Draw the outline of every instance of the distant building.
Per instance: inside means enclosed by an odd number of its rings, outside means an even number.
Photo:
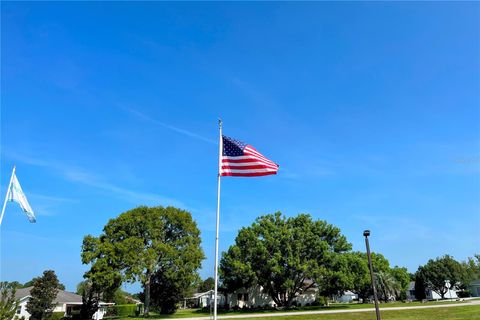
[[[346,290],[348,291],[343,292],[343,294],[339,296],[334,297],[334,300],[338,302],[347,303],[354,302],[352,301],[358,300],[358,294],[356,294],[351,291]]]
[[[407,295],[407,300],[416,300],[415,291],[415,282],[413,281],[409,283],[409,286],[406,293]],[[425,292],[427,301],[428,300],[440,300],[441,296],[436,292],[432,290],[427,288]],[[448,290],[444,296],[445,299],[454,299],[458,298],[455,288],[454,290],[453,288]]]
[[[470,292],[472,297],[480,297],[480,279],[479,279],[472,281],[472,282],[469,287]]]
[[[265,307],[263,306],[275,307],[276,304],[273,300],[268,293],[267,294],[262,286],[254,286],[250,288],[244,288],[237,290],[233,293],[227,295],[227,299],[226,300],[229,306],[233,307],[237,306],[241,308],[246,307]],[[306,279],[304,284],[307,289],[303,292],[295,297],[292,301],[299,306],[305,306],[306,304],[310,304],[316,301],[318,289],[316,285],[311,286],[313,281]]]
[[[210,290],[205,292],[194,293],[192,297],[186,298],[184,301],[184,307],[187,307],[187,302],[189,306],[189,307],[200,308],[204,308],[210,306],[214,298],[214,290]],[[221,301],[223,297],[220,293],[218,293],[217,300],[219,300],[219,304],[221,304],[220,300]]]
[[[82,296],[74,293],[61,290],[58,290],[57,296],[54,300],[55,306],[53,312],[63,312],[65,317],[69,317],[74,314],[79,312],[82,304]],[[19,307],[17,309],[16,314],[19,318],[24,317],[28,320],[31,316],[26,309],[27,303],[31,297],[30,292],[33,287],[28,287],[26,288],[17,289],[15,294],[15,298],[20,301]],[[113,305],[113,303],[105,303],[101,302],[100,307],[93,317],[93,319],[99,320],[102,319],[106,312],[106,307],[109,305]]]

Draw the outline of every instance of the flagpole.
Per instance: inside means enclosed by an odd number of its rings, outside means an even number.
[[[9,191],[10,193],[10,188],[12,183],[16,168],[14,164],[13,168],[9,184],[8,183],[7,191],[4,202],[0,217],[0,226],[1,224],[2,223],[5,210],[8,199]]]
[[[215,250],[215,256],[214,279],[214,313],[213,320],[217,320],[217,305],[218,283],[218,268],[219,234],[220,208],[220,192],[221,172],[222,156],[223,150],[222,127],[222,121],[223,120],[219,119],[219,155],[218,164],[217,187],[217,200],[216,223],[216,227]]]

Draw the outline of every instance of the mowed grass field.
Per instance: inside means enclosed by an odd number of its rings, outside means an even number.
[[[235,310],[224,311],[226,310],[219,310],[218,315],[234,315],[255,314],[278,313],[283,313],[288,312],[293,314],[297,312],[331,310],[368,309],[369,308],[374,308],[373,304],[340,303],[339,303],[333,304],[326,307],[319,306],[301,307],[295,310],[248,310],[248,309],[233,311]],[[179,309],[177,312],[171,315],[158,315],[152,314],[151,318],[180,318],[203,317],[207,317],[211,314],[208,310],[196,309]],[[423,306],[455,304],[464,304],[468,302],[449,301],[445,301],[424,303],[418,302],[405,303],[401,302],[385,303],[380,303],[380,308],[401,307]]]
[[[433,320],[437,319],[442,320],[471,320],[480,319],[480,305],[462,305],[462,306],[439,308],[410,309],[400,310],[381,310],[381,316],[382,320]],[[321,310],[351,310],[353,312],[332,314],[309,314],[295,315],[295,311],[290,315],[273,317],[273,320],[376,320],[374,311],[355,312],[355,308],[341,308],[329,307]],[[209,315],[191,312],[194,310],[180,310],[176,314],[168,317],[156,316],[152,316],[149,318],[157,319],[191,317],[204,317]],[[266,317],[256,317],[251,313],[252,318],[244,318],[251,320],[266,320]],[[145,319],[145,318],[119,318],[123,320]],[[384,307],[396,307],[400,305],[389,304]],[[405,307],[414,306],[414,304],[400,304]],[[229,313],[229,315],[236,315],[239,313]],[[373,306],[371,305],[366,305],[367,308]],[[357,305],[361,309],[360,307],[365,305]]]

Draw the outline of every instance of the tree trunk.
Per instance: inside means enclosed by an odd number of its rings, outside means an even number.
[[[145,282],[144,293],[145,297],[144,316],[147,317],[148,317],[149,313],[150,297],[150,290],[151,278],[151,274],[149,273],[147,273],[147,278]]]

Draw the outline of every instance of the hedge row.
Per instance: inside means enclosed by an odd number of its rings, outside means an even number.
[[[118,316],[123,317],[134,316],[138,314],[138,306],[135,304],[127,304],[123,305],[117,305],[109,306],[107,309],[107,315],[110,316]]]

